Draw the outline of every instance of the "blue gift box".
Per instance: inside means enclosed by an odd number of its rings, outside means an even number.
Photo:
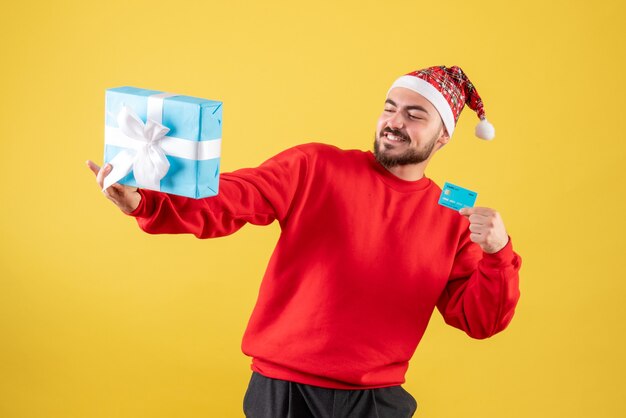
[[[108,177],[114,178],[122,176],[117,183],[195,198],[210,197],[218,194],[222,122],[222,102],[131,87],[119,87],[106,90],[105,135],[104,161],[113,164],[113,171]],[[131,166],[140,156],[164,155],[163,164],[169,165],[164,176],[151,176],[155,178],[153,182],[138,181],[146,176],[136,176]],[[130,134],[137,132],[148,132],[147,138],[155,126],[160,127],[165,135],[154,141]],[[130,133],[124,121],[130,118],[136,129]],[[149,142],[152,148],[148,152],[146,146]],[[127,119],[120,120],[122,113]]]

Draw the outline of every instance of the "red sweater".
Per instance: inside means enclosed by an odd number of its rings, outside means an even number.
[[[462,214],[437,204],[441,189],[427,177],[411,182],[397,178],[378,163],[371,152],[344,150],[321,144],[307,144],[286,150],[257,167],[221,174],[219,196],[197,200],[140,189],[142,201],[133,213],[142,229],[149,233],[191,233],[200,238],[212,238],[232,234],[247,223],[265,225],[277,220],[282,231],[262,282],[257,301],[243,338],[242,351],[252,358],[252,369],[268,377],[339,389],[364,389],[402,384],[410,360],[426,328],[434,308],[438,308],[446,322],[475,338],[486,338],[504,329],[511,320],[519,297],[518,273],[522,259],[513,251],[511,241],[496,254],[488,254],[469,239],[469,222]]]

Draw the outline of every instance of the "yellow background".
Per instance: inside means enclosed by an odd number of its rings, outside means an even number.
[[[387,89],[398,75],[431,65],[461,65],[476,86],[498,135],[492,143],[473,137],[476,115],[466,108],[451,143],[436,155],[425,173],[440,185],[446,180],[479,191],[478,205],[498,209],[523,260],[520,301],[514,320],[504,333],[480,342],[444,324],[437,311],[411,363],[405,386],[419,402],[418,417],[625,417],[625,361],[624,186],[625,8],[623,1],[346,1],[292,2],[195,1],[155,2],[17,1],[4,5],[0,19],[0,142],[0,417],[238,417],[250,374],[249,359],[240,352],[240,341],[267,261],[279,233],[278,227],[247,227],[231,237],[200,241],[191,236],[149,236],[102,196],[83,161],[103,159],[104,89],[128,84],[224,101],[223,171],[255,165],[289,146],[312,141],[332,143],[344,148],[369,149]]]

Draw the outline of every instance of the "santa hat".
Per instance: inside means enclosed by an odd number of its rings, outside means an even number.
[[[402,76],[395,81],[388,92],[397,87],[403,87],[419,93],[432,103],[439,113],[451,138],[461,112],[466,105],[476,112],[480,120],[475,130],[475,135],[481,139],[490,140],[495,137],[495,129],[486,119],[482,101],[475,88],[461,68],[455,66],[448,68],[444,66],[435,66],[415,71]]]

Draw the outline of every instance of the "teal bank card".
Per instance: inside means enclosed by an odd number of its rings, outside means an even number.
[[[473,207],[477,197],[477,193],[453,184],[446,182],[444,186],[438,203],[441,205],[457,211],[464,207]]]

